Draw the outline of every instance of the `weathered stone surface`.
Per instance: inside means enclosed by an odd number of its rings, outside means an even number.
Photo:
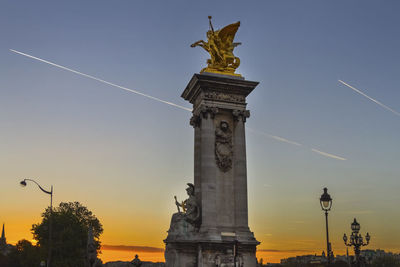
[[[176,241],[167,241],[166,243],[165,258],[167,267],[175,267],[179,266],[192,267],[197,267],[197,242],[194,240],[193,242],[187,241],[180,241],[174,240]]]

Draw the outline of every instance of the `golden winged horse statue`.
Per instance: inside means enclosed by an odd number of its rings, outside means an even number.
[[[233,51],[235,47],[242,43],[234,43],[234,38],[237,31],[240,25],[240,22],[238,22],[228,25],[223,28],[219,30],[214,31],[211,21],[211,16],[208,16],[209,20],[210,30],[207,31],[207,42],[200,40],[192,44],[191,47],[199,46],[206,50],[210,54],[211,58],[207,60],[208,66],[200,71],[202,72],[200,73],[207,72],[224,74],[236,76],[242,76],[239,74],[234,73],[236,69],[240,64],[240,59],[234,56]]]

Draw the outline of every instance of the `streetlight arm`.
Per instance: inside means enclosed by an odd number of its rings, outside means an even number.
[[[53,190],[53,186],[51,186],[51,190],[49,191],[46,190],[41,187],[35,180],[31,179],[24,179],[24,180],[20,182],[21,186],[26,186],[26,181],[30,181],[36,184],[42,192],[43,192],[50,195],[50,208],[49,227],[49,249],[47,261],[47,267],[50,267],[51,265],[52,246],[52,217],[53,212],[52,210]]]
[[[367,246],[369,244],[369,240],[368,239],[366,243],[365,244],[363,241],[362,246]]]
[[[344,234],[343,239],[345,245],[350,247],[355,245],[354,239],[352,238],[350,238],[350,241],[347,237],[346,234]]]
[[[50,190],[52,191],[48,191],[42,188],[37,182],[32,179],[24,179],[24,181],[30,181],[35,183],[39,188],[39,189],[45,193],[50,194],[48,195],[52,195],[53,191],[53,189]]]
[[[350,243],[344,242],[345,245],[351,247],[353,245],[350,241]]]

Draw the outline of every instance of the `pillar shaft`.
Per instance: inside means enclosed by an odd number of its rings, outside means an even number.
[[[210,112],[204,112],[201,121],[201,127],[200,131],[201,135],[200,156],[200,174],[201,206],[202,217],[201,230],[205,232],[215,230],[217,226],[216,224],[217,214],[216,191],[216,182],[215,178],[217,170],[216,169],[214,157],[214,153],[215,133],[212,115]],[[195,152],[196,155],[199,152]]]
[[[246,155],[245,126],[244,127],[245,120],[242,116],[238,116],[235,124],[234,131],[234,162],[234,178],[233,176],[234,181],[235,221],[235,225],[238,230],[248,230],[248,212],[247,189],[247,178]]]

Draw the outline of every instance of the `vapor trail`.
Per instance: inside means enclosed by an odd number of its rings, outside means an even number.
[[[115,87],[137,94],[159,102],[166,104],[191,112],[192,109],[170,102],[148,95],[138,91],[121,86],[101,79],[69,68],[54,63],[34,56],[25,53],[10,49],[10,51],[39,61],[59,68],[80,75]],[[275,140],[293,145],[299,146],[303,146],[303,145],[294,141],[289,140],[285,138],[273,135],[259,131],[246,127],[250,132],[257,133]],[[326,157],[342,160],[346,160],[347,159],[314,149],[310,150],[314,152]]]
[[[283,142],[294,145],[298,146],[302,146],[303,145],[294,141],[289,140],[285,138],[273,135],[267,133],[252,129],[253,128],[246,127],[249,132],[251,132],[266,136],[270,138],[274,139],[278,141]]]
[[[312,148],[311,151],[312,151],[319,154],[324,156],[327,157],[335,159],[345,161],[343,160],[347,160],[348,159],[338,156],[328,153]]]
[[[74,73],[100,82],[119,88],[140,95],[154,100],[163,103],[182,109],[188,111],[192,111],[192,109],[181,106],[174,103],[163,100],[143,93],[138,91],[121,86],[101,79],[81,72],[62,66],[46,60],[24,53],[11,49],[10,50],[10,51],[42,62],[46,63],[51,65]]]
[[[306,147],[306,146],[300,143],[281,137],[273,135],[250,128],[246,126],[246,129],[250,132],[262,135],[276,140],[282,142],[293,145],[297,146],[301,146]],[[314,148],[310,148],[311,151],[318,154],[323,156],[326,157],[338,160],[342,160],[343,161],[347,160],[346,158],[342,157],[329,153],[318,150]]]
[[[379,105],[387,110],[391,111],[393,113],[398,116],[400,116],[400,113],[393,109],[387,106],[375,99],[369,96],[357,89],[341,80],[337,80],[341,83],[358,93],[367,98],[375,103]]]

